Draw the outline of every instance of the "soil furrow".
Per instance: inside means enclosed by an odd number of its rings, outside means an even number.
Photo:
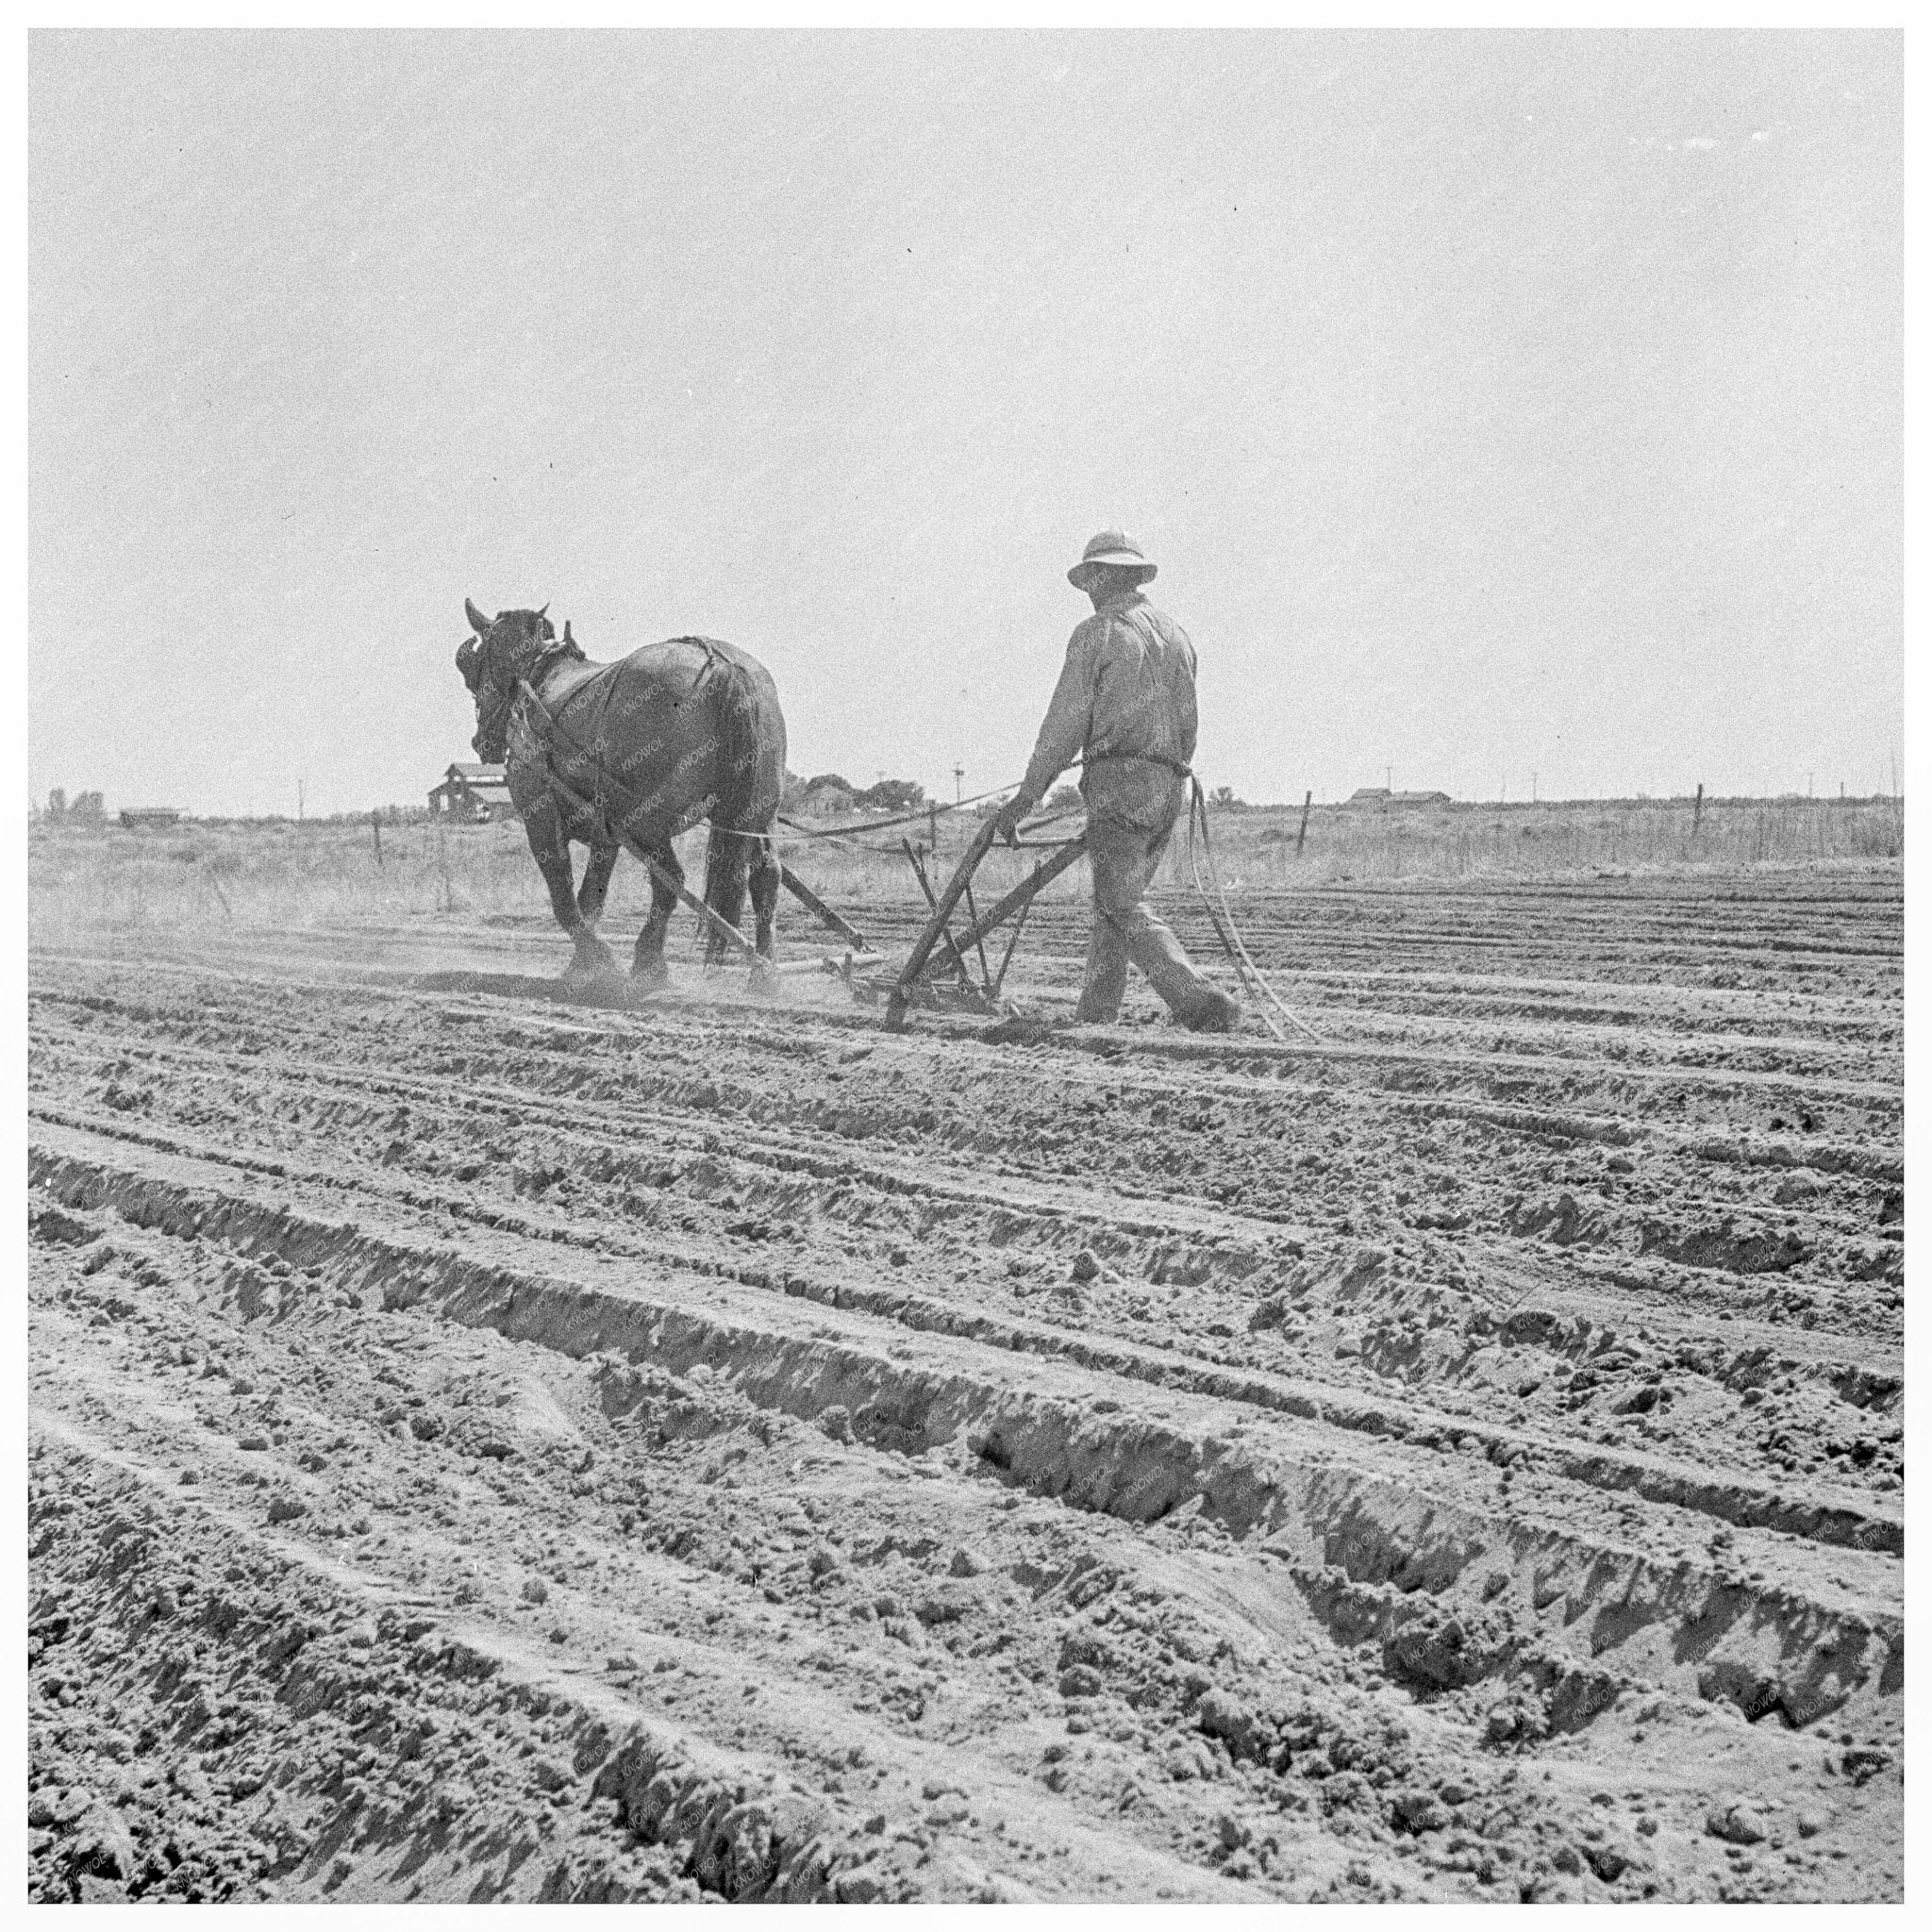
[[[756,1404],[812,1420],[838,1407],[863,1440],[914,1452],[959,1439],[1008,1481],[1133,1522],[1155,1521],[1196,1501],[1239,1538],[1255,1535],[1317,1567],[1339,1562],[1354,1582],[1413,1575],[1441,1597],[1478,1572],[1493,1604],[1490,1577],[1517,1573],[1532,1595],[1565,1597],[1566,1623],[1578,1614],[1571,1591],[1613,1579],[1631,1629],[1720,1619],[1780,1634],[1780,1652],[1801,1674],[1776,1677],[1775,1699],[1796,1724],[1839,1707],[1847,1690],[1885,1674],[1899,1638],[1893,1576],[1843,1550],[1818,1571],[1813,1598],[1757,1589],[1686,1559],[1680,1538],[1698,1534],[1668,1508],[1636,1543],[1626,1516],[1595,1543],[1552,1526],[1589,1518],[1564,1470],[1545,1471],[1535,1454],[1513,1478],[1514,1456],[1473,1482],[1457,1457],[1404,1459],[1397,1436],[1364,1443],[1316,1417],[1257,1424],[1220,1400],[1202,1405],[1168,1389],[1158,1409],[1140,1409],[1117,1377],[1069,1377],[1063,1366],[995,1367],[970,1342],[964,1353],[858,1310],[800,1307],[718,1281],[631,1280],[606,1288],[521,1257],[515,1238],[498,1237],[491,1264],[458,1257],[425,1232],[371,1233],[366,1219],[346,1224],[220,1189],[220,1174],[199,1166],[180,1175],[68,1160],[42,1162],[38,1180],[70,1207],[103,1208],[183,1241],[215,1238],[244,1255],[263,1250],[322,1262],[324,1283],[375,1285],[393,1307],[426,1300],[452,1319],[582,1357],[610,1350],[683,1374],[700,1363],[725,1376]],[[1509,1502],[1512,1481],[1536,1497],[1530,1510],[1495,1519],[1497,1492]],[[1856,1576],[1866,1595],[1846,1606],[1840,1594]],[[1830,1657],[1824,1690],[1814,1683],[1818,1657]],[[1787,1537],[1780,1555],[1788,1573],[1796,1557]]]
[[[937,1298],[852,1281],[724,1263],[705,1253],[662,1243],[624,1243],[600,1236],[581,1244],[603,1255],[623,1254],[866,1314],[918,1331],[947,1335],[1024,1354],[1055,1357],[1138,1381],[1424,1447],[1451,1439],[1458,1455],[1477,1448],[1501,1468],[1531,1467],[1610,1491],[1625,1491],[1742,1526],[1770,1528],[1828,1543],[1901,1555],[1904,1526],[1899,1515],[1846,1493],[1798,1494],[1715,1477],[1657,1457],[1616,1448],[1581,1448],[1536,1432],[1495,1425],[1380,1392],[1365,1403],[1328,1383],[1260,1374],[1157,1348],[953,1308]],[[67,1205],[115,1204],[123,1213],[170,1212],[147,1200],[132,1206],[82,1133],[68,1151],[36,1152],[30,1167],[36,1182]],[[1580,1334],[1543,1306],[1529,1306],[1493,1327],[1543,1339],[1556,1327],[1581,1361],[1591,1357],[1588,1323]],[[1745,1387],[1758,1387],[1798,1365],[1750,1336],[1738,1339],[1746,1360],[1729,1373]],[[1857,1387],[1870,1407],[1886,1375],[1824,1358],[1815,1369],[1822,1379]],[[570,1229],[528,1216],[492,1215],[483,1224],[501,1232],[572,1242]],[[386,1199],[411,1208],[461,1215],[465,1202],[412,1189],[382,1189]],[[242,1171],[314,1185],[317,1176],[279,1164],[248,1163]],[[130,1140],[210,1165],[208,1152],[130,1133]],[[1375,1272],[1381,1259],[1371,1251],[1340,1263],[1341,1275]]]

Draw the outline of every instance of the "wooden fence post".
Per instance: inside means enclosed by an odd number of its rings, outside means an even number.
[[[380,830],[380,808],[372,808],[371,817],[375,857],[378,869],[383,864]]]
[[[1310,788],[1306,792],[1299,826],[1296,846],[1297,858],[1301,856],[1304,848],[1312,797],[1312,792]]]
[[[1700,782],[1697,787],[1693,811],[1693,819],[1692,837],[1697,836],[1701,821],[1704,798],[1704,785]]]
[[[929,831],[929,851],[936,854],[937,844],[937,803],[929,800],[928,805]]]

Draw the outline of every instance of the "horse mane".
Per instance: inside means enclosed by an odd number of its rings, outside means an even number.
[[[525,667],[515,674],[536,683],[555,664],[563,661],[586,661],[586,654],[571,634],[568,620],[560,638],[541,613],[526,613],[538,619],[538,634],[525,647],[531,651]]]
[[[586,652],[568,634],[568,625],[564,637],[544,640],[533,662],[533,669],[538,672],[547,671],[554,663],[568,660],[586,661]]]

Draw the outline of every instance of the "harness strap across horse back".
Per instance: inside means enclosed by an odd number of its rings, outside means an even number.
[[[612,675],[624,660],[619,660],[566,695],[555,709],[545,704],[529,677],[519,678],[518,691],[545,727],[542,741],[544,783],[553,798],[588,816],[597,836],[606,843],[627,845],[626,820],[641,802],[641,794],[634,795],[613,822],[613,808],[625,796],[621,789],[615,801],[608,800],[602,712],[595,744],[587,744],[561,722],[559,712],[592,683],[602,681],[604,712],[608,711],[617,682]],[[593,794],[588,796],[567,782],[556,770],[552,741],[560,736],[577,752],[593,760]],[[728,663],[716,641],[690,635],[666,641],[699,646],[706,659],[691,688],[694,694],[713,670]],[[532,669],[541,677],[548,669],[541,658]]]

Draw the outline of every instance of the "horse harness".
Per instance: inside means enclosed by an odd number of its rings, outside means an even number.
[[[554,801],[590,817],[594,835],[605,843],[629,845],[625,823],[642,802],[642,794],[632,794],[627,801],[621,788],[613,801],[608,796],[605,722],[617,681],[607,674],[616,671],[623,660],[606,667],[606,684],[594,743],[588,744],[562,724],[559,714],[585,688],[583,684],[567,693],[554,709],[545,704],[529,676],[518,677],[517,691],[546,729],[541,739],[544,786]],[[593,763],[593,793],[588,796],[557,773],[552,741],[558,736]],[[713,640],[693,636],[666,641],[699,646],[706,660],[691,689],[693,696],[712,671],[730,662]],[[539,678],[547,673],[547,659],[563,654],[548,653],[530,668]],[[620,802],[625,805],[613,823],[611,810]]]

